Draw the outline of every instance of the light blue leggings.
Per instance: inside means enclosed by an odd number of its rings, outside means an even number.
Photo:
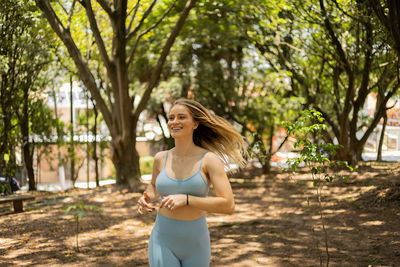
[[[177,220],[166,217],[160,214],[157,214],[157,218],[150,237],[148,254],[150,267],[209,267],[211,253],[210,244],[210,238],[205,216],[192,221]]]

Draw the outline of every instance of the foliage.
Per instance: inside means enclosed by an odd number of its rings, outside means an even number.
[[[217,2],[213,1],[204,1],[199,4],[194,15],[187,21],[187,25],[178,41],[178,49],[170,55],[173,59],[164,72],[164,77],[171,79],[157,90],[154,100],[160,103],[166,102],[159,95],[166,95],[170,99],[181,97],[194,97],[218,114],[234,122],[248,139],[260,161],[265,163],[277,148],[272,149],[270,139],[279,129],[279,121],[296,118],[298,109],[311,108],[320,111],[328,126],[323,131],[323,137],[327,143],[338,143],[342,145],[335,155],[337,159],[345,160],[354,165],[361,159],[361,152],[367,140],[387,108],[386,103],[398,90],[400,84],[396,78],[396,55],[387,42],[387,37],[380,24],[374,17],[370,8],[365,1],[275,1],[253,0],[245,3],[242,1],[226,0]],[[366,108],[367,96],[377,95],[376,110],[375,114],[367,114]]]
[[[12,194],[12,191],[10,183],[1,183],[0,186],[0,195],[2,194],[7,195]]]
[[[123,183],[137,179],[139,166],[138,155],[134,152],[133,136],[142,134],[135,131],[141,112],[145,106],[161,125],[162,117],[167,118],[164,104],[180,97],[193,97],[219,115],[231,121],[247,139],[254,153],[266,170],[272,156],[286,140],[278,137],[279,143],[273,140],[281,130],[279,122],[283,120],[294,120],[298,115],[298,110],[309,108],[319,111],[327,124],[321,132],[326,143],[341,144],[334,157],[355,164],[360,160],[363,146],[386,110],[388,101],[399,89],[396,55],[388,42],[387,34],[381,24],[389,14],[376,18],[369,4],[377,1],[311,1],[249,0],[200,1],[185,21],[185,25],[174,38],[174,45],[167,47],[166,42],[181,16],[186,1],[148,1],[60,1],[35,0],[66,46],[59,49],[61,64],[68,65],[63,55],[68,53],[74,61],[76,68],[69,66],[84,81],[100,110],[112,137],[113,161],[116,165],[117,183]],[[368,114],[365,108],[368,95],[377,95],[376,114]],[[167,147],[173,146],[173,140],[164,132],[164,140]],[[391,0],[379,2],[386,8]],[[123,3],[119,9],[114,7],[119,3]],[[59,20],[52,20],[55,13]]]
[[[95,210],[101,213],[101,209],[97,207],[90,205],[85,205],[84,201],[81,201],[76,204],[72,205],[70,205],[64,208],[64,214],[68,214],[73,211],[73,215],[76,223],[76,249],[79,253],[79,245],[78,240],[79,230],[79,226],[80,220],[87,216],[86,210]]]
[[[271,155],[277,152],[279,146],[272,147],[271,140],[275,132],[279,130],[279,122],[285,119],[291,119],[302,102],[300,98],[286,94],[290,88],[286,72],[273,69],[254,47],[253,42],[248,36],[248,24],[257,25],[258,19],[252,9],[252,3],[244,3],[240,1],[225,0],[220,2],[210,1],[204,1],[198,5],[192,17],[188,19],[187,23],[177,43],[179,50],[174,50],[170,55],[174,60],[164,69],[164,77],[169,78],[158,86],[157,91],[153,98],[152,113],[166,117],[162,104],[180,97],[194,98],[219,115],[229,120],[247,137],[250,147],[254,148],[254,153],[268,172]],[[284,7],[281,2],[272,8],[271,14]]]
[[[93,98],[109,130],[112,140],[112,160],[115,166],[118,184],[133,188],[137,186],[140,176],[139,157],[135,147],[137,124],[141,113],[145,108],[153,89],[160,80],[161,71],[169,53],[187,18],[191,9],[195,6],[196,0],[180,1],[173,0],[160,2],[154,1],[124,1],[120,0],[112,1],[64,1],[34,0],[46,17],[53,30],[58,36],[65,46],[78,71],[78,75]]]
[[[255,16],[260,20],[258,24],[249,24],[249,38],[254,42],[256,47],[274,69],[287,71],[291,87],[289,95],[305,97],[305,107],[314,109],[322,113],[329,127],[324,130],[324,139],[332,144],[335,140],[343,146],[337,152],[336,157],[354,164],[360,159],[363,146],[385,111],[387,101],[395,94],[399,87],[395,77],[395,52],[386,44],[382,44],[382,31],[366,5],[359,1],[343,1],[335,3],[322,1],[287,1],[281,9],[272,12],[268,1],[254,1]],[[376,113],[365,120],[367,112],[363,109],[369,95],[377,95]]]
[[[294,172],[303,164],[310,168],[315,186],[325,182],[331,182],[337,177],[341,177],[347,181],[347,178],[339,175],[327,173],[328,168],[333,168],[339,165],[343,165],[351,171],[356,170],[344,161],[332,161],[329,159],[333,158],[337,150],[341,148],[341,145],[324,142],[324,137],[321,133],[328,128],[321,113],[314,110],[305,110],[300,113],[300,117],[294,122],[283,122],[283,126],[286,130],[288,136],[293,134],[296,138],[296,142],[294,144],[294,148],[299,150],[299,158],[289,160],[290,169],[288,169]]]
[[[292,135],[297,139],[293,147],[300,150],[298,158],[289,160],[287,170],[295,173],[300,166],[305,166],[310,169],[313,185],[316,190],[318,209],[322,226],[324,233],[326,257],[326,266],[329,266],[330,256],[328,246],[328,237],[325,225],[325,220],[323,214],[323,209],[321,195],[322,190],[326,183],[332,182],[336,178],[341,178],[345,181],[349,181],[348,177],[328,171],[341,165],[346,167],[351,171],[356,171],[344,161],[332,161],[328,158],[332,158],[341,146],[330,143],[323,142],[323,136],[321,132],[327,129],[322,114],[314,110],[305,110],[300,113],[300,117],[294,122],[283,122],[283,125],[287,132],[288,136]],[[322,257],[320,254],[320,262],[322,267]]]
[[[0,169],[9,175],[13,175],[18,163],[15,156],[18,145],[22,148],[24,162],[28,172],[30,184],[29,189],[34,190],[34,178],[32,168],[32,160],[35,143],[38,139],[45,139],[50,137],[52,120],[50,112],[41,96],[41,90],[48,82],[44,75],[44,71],[51,60],[53,43],[52,35],[36,8],[33,1],[15,1],[5,0],[0,3],[0,67],[0,110],[1,114],[0,119]]]

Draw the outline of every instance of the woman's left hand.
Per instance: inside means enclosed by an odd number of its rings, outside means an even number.
[[[174,195],[170,195],[163,197],[163,199],[161,203],[160,208],[164,208],[163,207],[171,210],[171,211],[181,207],[184,206],[186,206],[187,202],[186,198],[187,198],[186,194],[176,194]]]

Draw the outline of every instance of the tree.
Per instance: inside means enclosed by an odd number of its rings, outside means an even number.
[[[49,123],[51,123],[49,111],[40,96],[40,90],[46,82],[42,74],[51,59],[51,52],[52,38],[38,14],[35,6],[32,1],[17,1],[5,0],[0,4],[1,26],[0,32],[1,40],[0,48],[1,68],[0,72],[1,78],[1,110],[3,114],[1,122],[2,130],[0,156],[0,168],[9,176],[14,175],[15,169],[15,149],[18,143],[22,147],[24,163],[29,177],[29,190],[36,190],[33,168],[34,135],[48,136],[51,129]],[[4,159],[4,155],[8,155],[8,164]],[[39,125],[31,125],[34,120]]]
[[[368,8],[372,8],[375,15],[385,30],[387,34],[388,38],[388,42],[391,46],[398,54],[400,57],[400,4],[398,0],[383,0],[385,1],[377,0],[360,0],[361,4],[366,6]]]
[[[142,4],[138,0],[134,6],[126,0],[118,0],[111,2],[107,0],[99,0],[95,2],[89,0],[75,1],[65,1],[52,4],[50,0],[35,0],[37,5],[42,11],[54,31],[65,45],[78,70],[81,79],[95,101],[110,132],[112,139],[112,160],[116,168],[118,184],[133,188],[137,185],[140,175],[138,154],[135,148],[136,140],[136,128],[140,114],[145,108],[153,89],[158,83],[161,71],[170,50],[176,38],[179,34],[190,11],[195,5],[196,0],[188,0],[183,7],[181,2],[168,2],[161,4],[156,8],[156,0],[146,1]],[[139,46],[140,40],[152,34],[174,8],[181,10],[175,24],[170,31],[162,32],[163,36],[167,37],[161,49],[157,49],[157,61],[151,68],[151,74],[142,96],[138,88],[131,88],[135,85],[129,77],[130,70]],[[99,58],[106,74],[107,84],[105,93],[101,89],[96,80],[94,72],[90,67],[90,63],[84,58],[85,44],[77,42],[80,33],[84,35],[87,44],[96,43]],[[71,26],[78,21],[89,24],[89,29]],[[140,102],[134,107],[134,99],[140,95]],[[58,3],[63,4],[60,8],[55,7]],[[80,6],[76,5],[78,1]]]
[[[254,27],[255,36],[250,36],[255,42],[257,47],[267,58],[271,65],[289,72],[292,86],[292,95],[303,96],[306,100],[306,106],[322,113],[330,128],[324,135],[325,140],[331,143],[338,142],[342,147],[335,157],[356,164],[361,158],[362,150],[368,138],[386,111],[386,103],[396,92],[400,85],[396,80],[393,50],[380,43],[381,33],[377,24],[372,20],[370,10],[364,8],[360,13],[356,1],[338,3],[321,0],[316,3],[314,1],[290,2],[288,7],[279,12],[278,20],[273,21],[266,15],[262,27]],[[379,99],[373,119],[368,119],[363,109],[367,96],[372,93],[376,94]],[[267,10],[266,3],[258,3],[260,10]]]
[[[283,122],[283,125],[287,131],[287,134],[292,136],[296,139],[294,147],[299,149],[299,158],[289,159],[287,171],[295,173],[300,166],[306,166],[311,175],[312,184],[315,189],[316,201],[318,205],[317,208],[323,233],[326,259],[323,259],[322,252],[319,248],[319,241],[315,239],[317,246],[320,259],[320,267],[325,260],[327,267],[328,267],[330,262],[330,257],[328,241],[328,232],[326,227],[327,221],[324,214],[323,199],[323,188],[328,184],[337,178],[341,178],[348,183],[349,178],[335,173],[334,170],[340,166],[348,168],[351,172],[356,170],[349,166],[347,162],[331,162],[328,158],[335,154],[340,145],[335,145],[331,143],[317,142],[315,143],[311,141],[316,136],[320,136],[320,142],[323,137],[321,132],[326,128],[323,117],[317,111],[311,110],[305,110],[300,112],[299,116],[295,122]],[[313,235],[315,233],[313,224]]]
[[[280,140],[280,144],[274,146],[275,134],[280,127],[280,121],[290,119],[290,114],[295,109],[299,109],[298,100],[294,101],[294,97],[286,97],[289,85],[286,78],[287,74],[280,70],[273,69],[257,52],[252,40],[246,36],[250,25],[258,25],[259,20],[252,7],[252,3],[244,3],[240,1],[227,0],[218,2],[212,1],[206,1],[198,5],[198,12],[187,23],[185,29],[181,35],[192,42],[181,43],[182,47],[174,55],[179,63],[170,67],[165,75],[172,76],[171,82],[164,87],[168,87],[169,98],[188,97],[193,97],[221,116],[233,122],[247,138],[252,148],[257,150],[255,154],[262,166],[265,173],[270,171],[270,159],[281,147],[285,139]],[[280,2],[271,8],[271,16],[282,7]],[[154,105],[161,114],[165,113],[158,105]],[[164,88],[159,88],[161,93]],[[163,104],[163,99],[158,101]]]

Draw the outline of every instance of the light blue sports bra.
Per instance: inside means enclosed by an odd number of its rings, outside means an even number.
[[[200,166],[198,171],[190,177],[183,179],[178,179],[170,177],[167,173],[165,168],[167,160],[168,150],[165,157],[164,166],[158,175],[155,183],[157,192],[162,196],[165,196],[175,194],[187,194],[202,197],[206,197],[208,193],[209,189],[209,185],[204,178],[201,172],[201,167],[204,156],[207,151],[204,152],[201,158]]]

